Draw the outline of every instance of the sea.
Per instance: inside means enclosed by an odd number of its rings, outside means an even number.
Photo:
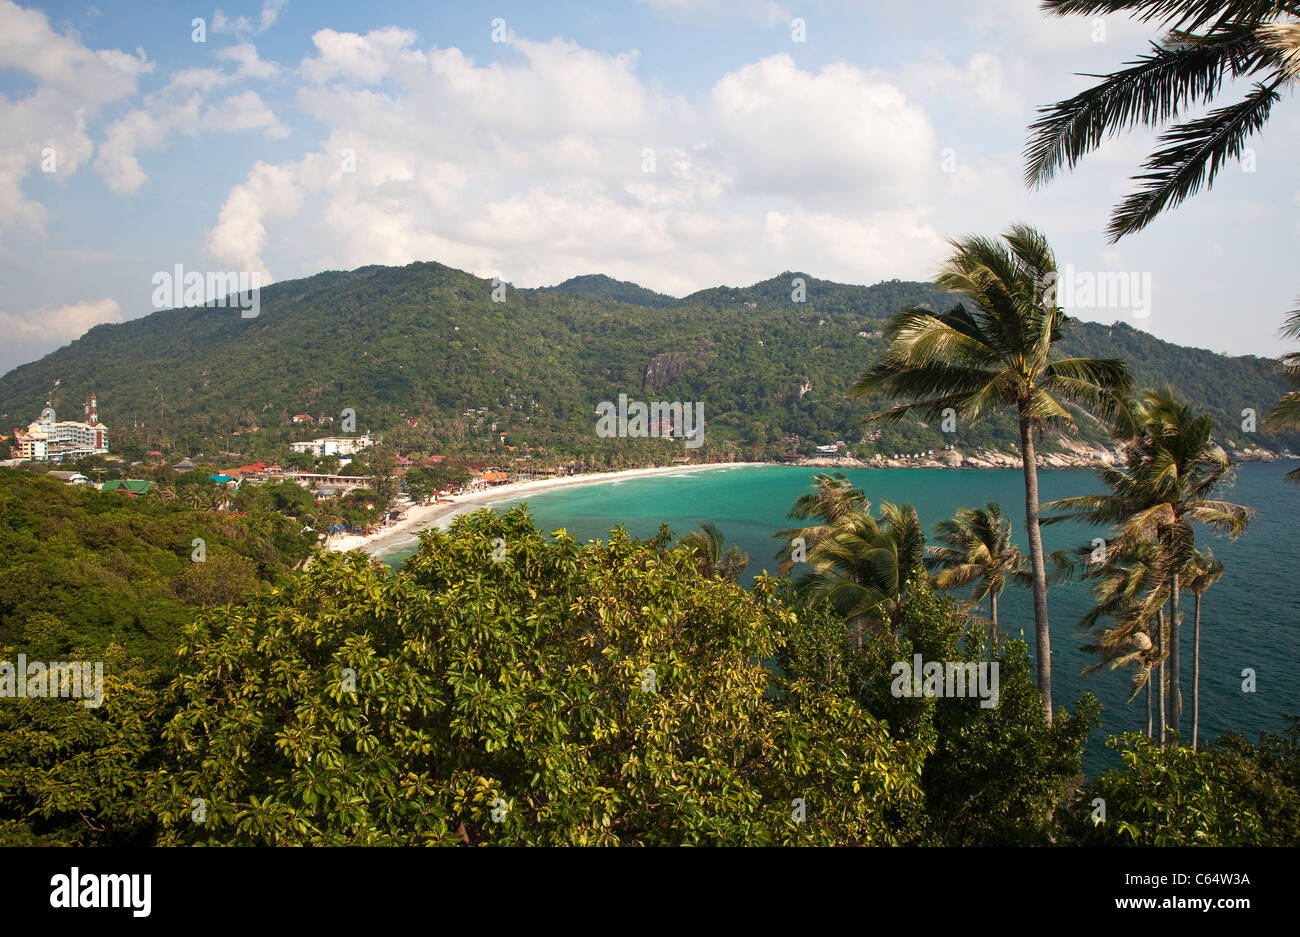
[[[1297,585],[1300,519],[1300,487],[1283,480],[1292,463],[1250,463],[1238,466],[1233,483],[1218,496],[1256,509],[1249,530],[1235,542],[1203,529],[1197,531],[1198,546],[1210,546],[1225,565],[1224,577],[1205,594],[1202,611],[1200,733],[1202,743],[1234,730],[1255,741],[1260,732],[1282,732],[1288,714],[1300,716],[1300,589]],[[622,526],[633,536],[651,538],[666,521],[677,536],[710,521],[751,557],[741,584],[776,566],[774,531],[795,524],[785,518],[794,500],[811,489],[813,477],[830,469],[788,466],[739,466],[629,479],[549,491],[493,506],[498,510],[524,502],[540,530],[564,529],[581,541],[606,538],[613,527]],[[1092,604],[1086,583],[1056,585],[1048,592],[1055,706],[1071,708],[1082,692],[1091,692],[1103,704],[1103,725],[1092,734],[1083,765],[1089,777],[1119,764],[1118,755],[1105,747],[1106,736],[1145,728],[1145,696],[1127,702],[1132,669],[1082,674],[1096,659],[1079,648],[1086,640],[1076,625]],[[962,508],[997,502],[1012,520],[1017,541],[1027,551],[1023,519],[1023,479],[1019,470],[903,469],[846,469],[845,474],[877,508],[884,501],[913,504],[930,537],[935,523]],[[1043,469],[1039,474],[1041,501],[1103,491],[1095,473],[1085,469]],[[1030,591],[1009,586],[999,602],[1000,630],[1033,644],[1033,612]],[[1042,528],[1045,550],[1073,549],[1105,535],[1105,529],[1066,523]],[[1184,595],[1183,655],[1184,736],[1191,738],[1192,597]],[[380,558],[396,566],[416,549],[413,543]]]

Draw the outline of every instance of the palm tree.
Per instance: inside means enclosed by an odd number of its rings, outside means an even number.
[[[326,542],[334,536],[334,527],[342,523],[344,519],[342,513],[337,504],[331,503],[322,506],[317,516],[316,525],[319,530],[324,533]]]
[[[1149,544],[1131,544],[1123,551],[1109,550],[1105,561],[1088,567],[1081,577],[1093,581],[1094,606],[1076,626],[1097,636],[1095,641],[1082,647],[1085,652],[1098,654],[1099,662],[1084,668],[1084,674],[1092,673],[1104,667],[1111,670],[1130,665],[1138,667],[1133,679],[1129,702],[1146,688],[1147,737],[1154,737],[1156,723],[1153,717],[1152,676],[1163,662],[1159,644],[1160,628],[1158,624],[1153,628],[1153,617],[1141,600],[1152,578],[1152,562],[1156,548]],[[1082,547],[1078,551],[1084,562],[1091,562],[1092,547]],[[1112,627],[1103,627],[1100,623],[1103,618],[1114,619]]]
[[[812,479],[814,492],[798,497],[788,514],[787,518],[805,520],[818,517],[823,523],[797,528],[785,528],[772,536],[785,544],[774,557],[782,561],[777,570],[782,574],[788,573],[795,564],[793,539],[803,538],[805,551],[812,549],[850,516],[861,511],[869,511],[870,503],[860,489],[855,488],[843,472],[816,474]]]
[[[1271,429],[1300,428],[1300,352],[1291,352],[1280,358],[1280,368],[1284,380],[1298,389],[1286,393],[1264,419]],[[1281,331],[1284,338],[1300,338],[1300,306],[1288,316]],[[1300,468],[1291,471],[1285,476],[1288,481],[1300,484]]]
[[[680,538],[678,546],[694,553],[699,573],[706,578],[717,578],[734,583],[749,564],[749,555],[733,544],[724,554],[724,536],[713,523],[704,523],[701,528]]]
[[[850,388],[849,396],[884,394],[908,401],[870,418],[897,422],[914,409],[930,420],[941,419],[948,408],[968,422],[1007,406],[1017,408],[1025,489],[1025,508],[1035,614],[1037,679],[1049,723],[1052,717],[1050,636],[1046,600],[1047,580],[1040,528],[1035,435],[1048,427],[1073,426],[1073,415],[1064,402],[1088,405],[1104,418],[1121,411],[1120,396],[1133,386],[1124,362],[1117,359],[1053,358],[1053,347],[1071,321],[1056,304],[1049,288],[1057,278],[1057,263],[1044,236],[1032,228],[1016,224],[998,241],[974,235],[949,242],[955,250],[934,282],[940,289],[970,299],[939,315],[925,308],[912,308],[893,317],[887,328],[888,346],[878,363],[860,376]]]
[[[1102,466],[1096,470],[1111,493],[1063,499],[1044,505],[1044,509],[1065,511],[1048,522],[1071,519],[1114,527],[1110,548],[1122,556],[1146,546],[1148,566],[1142,582],[1141,613],[1149,618],[1169,604],[1169,637],[1162,645],[1168,654],[1171,715],[1168,724],[1178,730],[1181,714],[1179,640],[1181,620],[1179,608],[1180,577],[1195,552],[1194,523],[1206,526],[1235,538],[1246,530],[1253,510],[1231,502],[1214,499],[1212,495],[1231,480],[1232,468],[1224,451],[1213,439],[1209,414],[1194,415],[1189,407],[1177,401],[1169,389],[1147,391],[1132,404],[1128,419],[1116,423],[1116,433],[1128,443],[1123,467]]]
[[[1142,22],[1154,22],[1170,32],[1122,69],[1101,77],[1097,84],[1071,98],[1040,109],[1040,118],[1031,126],[1027,154],[1026,182],[1031,186],[1044,185],[1062,167],[1071,168],[1106,139],[1137,126],[1165,127],[1137,179],[1142,185],[1114,210],[1108,231],[1112,242],[1149,225],[1163,210],[1175,208],[1188,197],[1212,185],[1217,173],[1243,150],[1245,140],[1264,126],[1283,88],[1300,77],[1300,24],[1286,19],[1300,17],[1300,3],[1286,0],[1044,0],[1043,9],[1057,15],[1096,15],[1127,11]],[[1256,79],[1242,100],[1183,121],[1183,112],[1213,103],[1226,81]]]
[[[1193,717],[1192,746],[1195,751],[1198,746],[1199,724],[1199,689],[1201,616],[1202,598],[1205,592],[1220,579],[1224,571],[1223,563],[1215,558],[1211,550],[1195,551],[1193,558],[1185,574],[1186,588],[1194,595],[1194,646],[1193,669]]]
[[[939,522],[935,526],[938,545],[926,547],[926,569],[939,571],[932,578],[938,588],[973,586],[970,596],[971,605],[976,605],[988,597],[990,602],[993,644],[998,643],[998,598],[1005,588],[1008,576],[1020,571],[1024,565],[1024,556],[1012,539],[1012,526],[1010,520],[1002,515],[999,503],[990,502],[980,509],[960,508],[953,517]]]
[[[875,518],[865,509],[848,515],[810,550],[808,561],[811,569],[796,577],[795,595],[809,605],[827,602],[848,621],[859,648],[862,644],[864,632],[869,625],[880,635],[894,635],[904,609],[906,585],[910,575],[923,568],[924,535],[915,510],[909,503],[901,506],[883,502],[880,519]]]

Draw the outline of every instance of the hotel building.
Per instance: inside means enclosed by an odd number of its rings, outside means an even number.
[[[60,462],[66,459],[76,459],[110,452],[107,428],[99,422],[96,396],[93,392],[83,406],[84,421],[54,421],[52,411],[46,410],[42,418],[29,424],[25,430],[19,428],[14,430],[14,457],[29,461],[45,461]]]

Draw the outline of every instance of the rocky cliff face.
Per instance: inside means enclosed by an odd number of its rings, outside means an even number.
[[[692,363],[691,357],[683,353],[667,353],[657,355],[651,358],[647,366],[644,378],[644,384],[653,389],[657,390],[670,382],[689,368]]]

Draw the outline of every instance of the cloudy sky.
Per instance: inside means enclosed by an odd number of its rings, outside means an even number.
[[[597,271],[676,295],[719,284],[746,285],[791,269],[850,283],[931,278],[951,236],[998,232],[1022,219],[1047,231],[1061,262],[1082,274],[1116,271],[1151,276],[1150,314],[1093,306],[1071,310],[1085,319],[1126,320],[1167,340],[1232,353],[1279,354],[1278,326],[1300,292],[1300,106],[1288,96],[1253,145],[1252,166],[1229,165],[1213,188],[1116,247],[1106,244],[1105,221],[1152,142],[1144,133],[1119,138],[1043,190],[1025,190],[1021,155],[1034,110],[1087,86],[1075,73],[1107,71],[1141,51],[1153,32],[1124,19],[1045,18],[1032,0],[943,0],[905,5],[874,0],[634,0],[627,2],[356,2],[270,0],[222,5],[126,2],[18,4],[0,0],[0,372],[39,357],[99,324],[151,313],[156,271],[259,271],[265,284],[330,269],[431,260],[531,287]]]

